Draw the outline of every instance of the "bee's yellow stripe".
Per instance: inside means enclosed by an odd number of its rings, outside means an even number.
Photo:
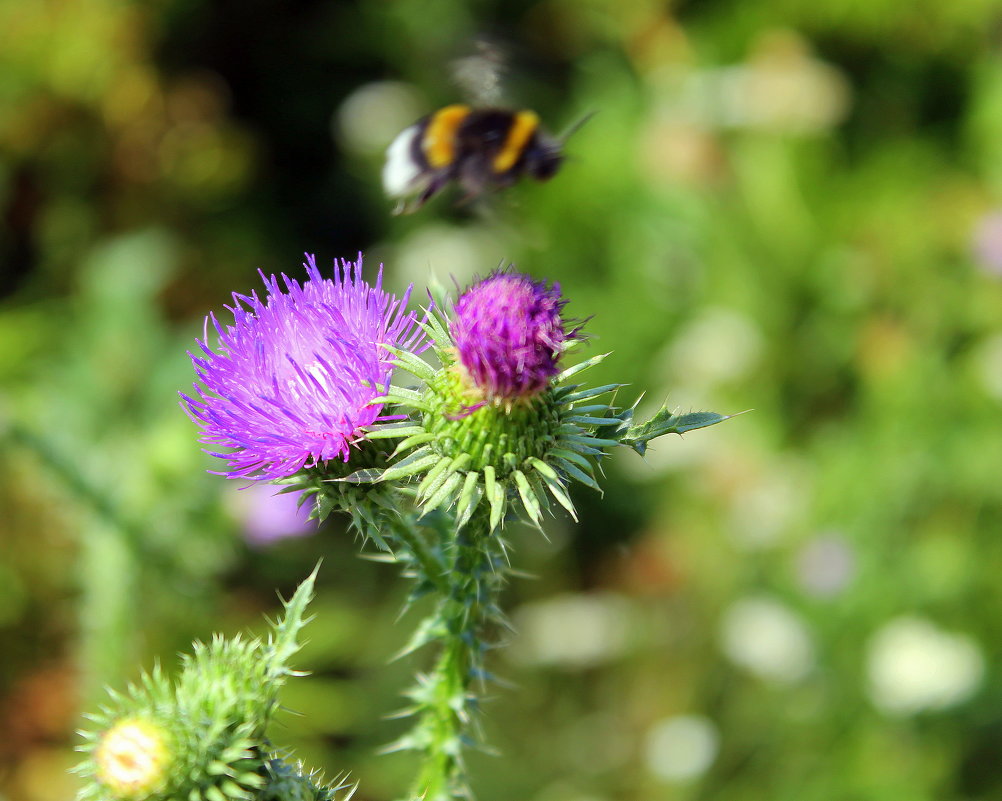
[[[494,158],[492,166],[495,173],[502,173],[512,168],[518,160],[530,138],[537,129],[539,124],[539,118],[533,111],[518,111],[514,116],[505,141]]]
[[[435,168],[441,168],[450,165],[455,157],[455,134],[460,124],[470,114],[470,107],[458,104],[445,107],[434,113],[429,120],[423,136],[423,151],[430,167]]]

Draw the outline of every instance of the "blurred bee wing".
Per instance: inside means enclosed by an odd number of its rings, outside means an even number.
[[[475,105],[488,106],[500,105],[502,98],[502,79],[505,69],[506,58],[500,47],[485,40],[477,40],[476,45],[476,52],[472,55],[455,59],[451,64],[451,76],[458,89]]]

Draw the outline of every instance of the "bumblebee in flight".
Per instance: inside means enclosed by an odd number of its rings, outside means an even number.
[[[401,200],[394,213],[414,212],[451,182],[456,182],[465,192],[464,200],[472,200],[488,189],[509,187],[524,175],[544,181],[556,174],[563,162],[562,141],[547,134],[541,129],[538,116],[533,111],[498,108],[477,108],[458,104],[444,107],[423,118],[400,133],[389,146],[382,174],[384,189],[389,197]]]

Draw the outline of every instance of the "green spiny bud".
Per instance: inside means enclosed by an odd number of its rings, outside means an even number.
[[[286,664],[300,646],[298,638],[314,583],[315,572],[301,586],[286,605],[285,615],[274,623],[268,640],[214,637],[210,644],[195,643],[192,654],[183,658],[183,669],[173,685],[157,667],[124,693],[112,693],[109,707],[92,717],[98,731],[81,733],[89,741],[82,748],[88,755],[76,771],[89,779],[79,793],[79,801],[165,801],[182,798],[186,801],[251,801],[264,786],[271,747],[264,732],[277,704],[278,689],[293,672]]]

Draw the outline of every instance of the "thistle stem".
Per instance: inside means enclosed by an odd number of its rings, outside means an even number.
[[[390,519],[390,526],[394,536],[410,550],[418,566],[420,578],[433,584],[439,593],[446,593],[449,589],[449,581],[447,575],[449,568],[442,555],[429,546],[424,537],[418,532],[417,527],[413,520],[397,516]]]
[[[472,688],[475,680],[483,678],[483,657],[486,646],[484,631],[489,623],[503,621],[497,605],[497,596],[504,580],[504,561],[500,539],[490,533],[486,503],[484,510],[475,514],[466,527],[455,533],[450,549],[451,562],[447,577],[448,587],[433,615],[441,651],[431,674],[420,676],[412,695],[416,702],[417,722],[409,738],[409,746],[423,754],[422,766],[412,789],[411,798],[426,801],[450,801],[471,796],[465,781],[462,750],[471,740],[468,734],[477,697]]]

